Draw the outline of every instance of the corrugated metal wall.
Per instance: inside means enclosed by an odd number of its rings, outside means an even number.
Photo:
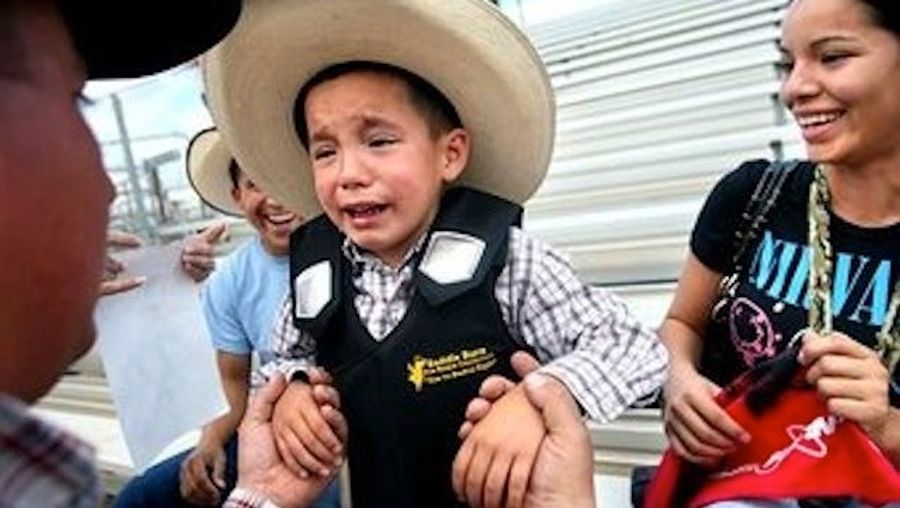
[[[785,152],[798,156],[800,138],[777,99],[778,23],[787,0],[639,0],[588,11],[579,16],[533,28],[530,33],[546,63],[558,95],[558,137],[550,174],[537,195],[529,202],[526,228],[568,252],[582,274],[594,283],[615,284],[675,280],[684,255],[689,231],[705,194],[718,177],[744,159],[775,156]]]

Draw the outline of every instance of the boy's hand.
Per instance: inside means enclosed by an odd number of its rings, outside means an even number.
[[[321,383],[316,384],[318,374],[310,373],[310,384],[299,381],[292,381],[276,403],[272,422],[274,431],[276,445],[283,460],[290,470],[303,479],[312,474],[325,477],[331,475],[334,470],[341,465],[344,446],[326,419],[326,412],[340,412],[336,389]]]
[[[201,441],[182,463],[180,471],[180,493],[183,498],[193,504],[200,506],[216,506],[221,502],[220,495],[225,486],[225,476],[226,457],[223,447],[217,443]]]
[[[485,379],[479,389],[479,396],[471,401],[467,407],[465,416],[466,420],[462,424],[458,434],[461,440],[465,440],[475,425],[487,415],[494,402],[516,387],[515,383],[499,375],[493,375]],[[519,378],[523,380],[529,374],[538,369],[541,365],[534,357],[523,351],[518,351],[511,357],[511,364]]]
[[[507,508],[522,506],[539,446],[546,433],[540,412],[535,409],[526,396],[523,386],[518,385],[495,402],[484,419],[474,425],[457,455],[453,465],[452,476],[453,487],[459,498],[474,507],[500,507],[505,500]]]

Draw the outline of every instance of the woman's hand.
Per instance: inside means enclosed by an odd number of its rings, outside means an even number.
[[[882,434],[891,418],[891,409],[889,401],[889,373],[875,351],[843,334],[837,332],[823,337],[810,332],[806,335],[799,356],[800,363],[808,367],[806,380],[815,387],[832,414],[857,422],[875,439]]]
[[[722,389],[698,373],[694,366],[684,361],[673,360],[670,364],[669,373],[664,390],[665,405],[664,412],[666,433],[675,452],[690,462],[706,465],[713,465],[739,445],[750,441],[750,435],[738,424],[713,399]]]

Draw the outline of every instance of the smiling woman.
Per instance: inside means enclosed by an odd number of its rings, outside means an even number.
[[[673,452],[687,462],[724,467],[737,450],[765,441],[747,431],[752,423],[720,408],[713,400],[721,388],[748,370],[766,376],[765,393],[782,393],[800,361],[807,391],[818,394],[820,415],[832,414],[859,428],[882,453],[875,460],[900,464],[900,413],[890,402],[899,383],[895,352],[900,339],[897,308],[900,303],[900,117],[900,39],[896,3],[888,0],[793,0],[783,21],[781,43],[783,75],[781,97],[801,129],[810,160],[788,173],[764,161],[751,161],[724,177],[712,191],[696,223],[691,240],[691,252],[681,276],[676,296],[660,331],[673,355],[666,390],[666,429]],[[802,495],[847,496],[878,504],[857,488],[834,481],[805,490]],[[738,499],[763,491],[772,499],[796,497],[799,493],[788,488],[775,492],[771,483],[731,494]],[[885,480],[900,494],[900,478],[894,470]],[[710,318],[713,307],[723,309]],[[716,318],[721,326],[708,326]],[[765,456],[773,450],[756,450]]]
[[[786,21],[782,43],[786,73],[782,88],[782,98],[797,119],[809,148],[809,156],[818,162],[859,167],[896,162],[900,134],[896,128],[900,119],[900,95],[895,87],[884,85],[900,82],[900,43],[897,34],[880,26],[895,9],[890,9],[882,2],[849,2],[855,9],[846,10],[846,2],[827,2],[823,4],[798,0],[792,6]],[[846,206],[836,197],[837,207]]]

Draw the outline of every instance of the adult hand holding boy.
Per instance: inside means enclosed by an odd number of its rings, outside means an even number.
[[[239,452],[238,469],[238,490],[249,491],[271,501],[282,507],[308,507],[321,493],[334,477],[333,475],[298,478],[284,460],[284,455],[280,458],[273,439],[273,409],[286,392],[287,383],[280,374],[269,381],[250,401],[248,409],[239,429]],[[329,428],[344,442],[347,438],[347,424],[338,410],[339,402],[337,392],[324,385],[318,386],[311,373],[311,381],[315,384],[317,400]],[[240,503],[230,504],[224,506],[246,506]],[[242,452],[253,449],[253,453]]]
[[[311,475],[328,477],[341,465],[344,451],[343,441],[328,423],[329,412],[339,412],[340,406],[323,406],[317,401],[333,399],[337,400],[336,391],[330,384],[330,376],[321,369],[311,369],[307,380],[295,378],[291,381],[275,405],[272,421],[276,446],[284,462],[293,473],[302,478],[306,478]]]
[[[472,506],[497,507],[503,506],[504,500],[507,507],[523,507],[529,480],[538,450],[546,432],[540,413],[529,401],[522,385],[517,385],[500,397],[489,410],[484,418],[472,427],[454,460],[452,477],[453,487],[460,499]],[[508,422],[516,422],[513,427]]]
[[[547,433],[540,446],[529,482],[524,504],[527,508],[586,508],[595,506],[593,483],[593,454],[589,435],[574,400],[561,383],[548,381],[554,378],[538,374],[526,378],[519,386],[523,386],[530,402],[540,411]],[[460,438],[465,439],[477,423],[486,416],[492,407],[492,403],[517,386],[511,381],[500,376],[490,376],[481,386],[478,397],[470,402],[466,412],[466,420],[460,430]],[[512,364],[517,374],[524,378],[541,366],[532,356],[522,351],[512,356]]]

